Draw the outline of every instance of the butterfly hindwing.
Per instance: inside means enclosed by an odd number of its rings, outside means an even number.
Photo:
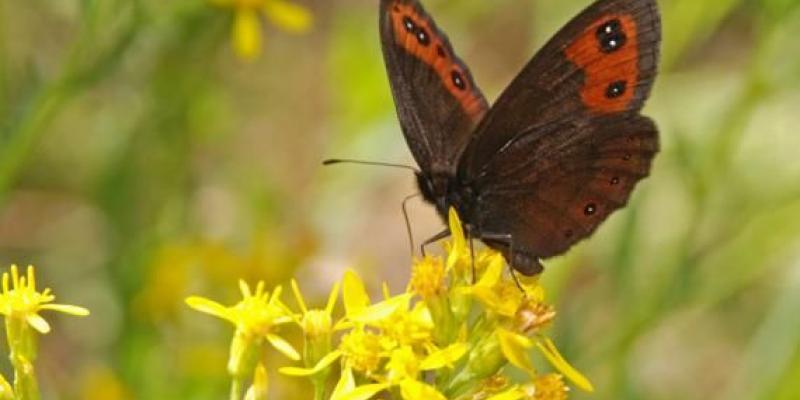
[[[509,234],[515,251],[525,253],[533,258],[546,258],[560,254],[578,241],[590,235],[613,212],[626,204],[635,185],[649,173],[652,160],[658,150],[657,130],[652,121],[645,117],[630,114],[625,116],[601,116],[592,124],[565,130],[574,137],[570,144],[548,144],[547,154],[539,154],[545,161],[511,171],[483,193],[476,223],[485,232]]]
[[[589,236],[613,211],[625,205],[636,183],[649,173],[651,162],[658,149],[657,129],[652,121],[638,114],[650,92],[655,75],[660,43],[660,21],[655,0],[599,0],[573,19],[546,44],[505,91],[481,122],[460,161],[458,171],[459,184],[472,188],[477,194],[470,221],[484,237],[510,237],[508,242],[491,241],[492,245],[505,251],[510,260],[524,259],[517,255],[523,255],[534,262],[526,266],[514,265],[523,273],[537,273],[538,259],[561,254],[578,241]],[[515,254],[507,254],[512,247]]]
[[[380,32],[385,62],[401,126],[410,148],[421,169],[428,174],[434,171],[454,172],[458,157],[465,147],[471,133],[489,107],[466,66],[455,54],[446,36],[416,0],[381,0],[380,13]]]

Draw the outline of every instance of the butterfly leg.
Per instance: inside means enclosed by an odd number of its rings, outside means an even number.
[[[449,237],[451,234],[449,229],[445,229],[434,236],[428,239],[422,243],[420,247],[422,256],[426,256],[425,248],[429,245],[434,243],[442,239]]]
[[[409,241],[410,247],[410,252],[413,259],[414,256],[414,240],[407,209],[407,202],[421,195],[419,193],[407,196],[402,202],[401,207],[405,223]]]
[[[504,255],[509,265],[511,276],[519,288],[525,292],[516,274],[517,271],[526,276],[532,276],[540,273],[544,270],[538,258],[522,252],[517,252],[514,247],[513,235],[509,234],[502,234],[483,233],[479,236],[483,240],[492,243],[504,245],[508,251],[504,251]]]
[[[477,275],[475,263],[475,257],[474,242],[470,236],[468,239],[469,240],[470,250],[471,267],[472,277],[472,284],[474,285],[477,281]]]

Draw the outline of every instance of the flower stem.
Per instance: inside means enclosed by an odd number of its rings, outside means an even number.
[[[324,380],[322,379],[313,379],[314,389],[314,400],[324,400],[325,398],[325,389]]]
[[[244,389],[244,383],[242,379],[237,377],[233,377],[231,388],[229,400],[242,400]]]

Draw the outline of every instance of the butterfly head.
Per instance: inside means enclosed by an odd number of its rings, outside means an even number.
[[[422,196],[425,201],[435,205],[438,210],[446,209],[447,178],[441,174],[428,174],[424,172],[417,172],[416,174],[417,184]]]
[[[418,186],[424,200],[432,204],[436,207],[438,213],[446,220],[450,207],[454,207],[462,218],[468,218],[472,213],[477,196],[470,186],[459,183],[454,175],[444,172],[427,174],[424,172],[417,172],[416,175]]]

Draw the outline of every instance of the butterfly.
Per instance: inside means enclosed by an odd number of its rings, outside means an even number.
[[[447,37],[417,0],[381,0],[379,29],[385,63],[401,128],[419,169],[415,174],[422,197],[445,219],[451,206],[460,214],[467,235],[501,252],[513,269],[527,276],[543,272],[541,260],[562,254],[574,244],[590,236],[611,213],[625,205],[638,182],[648,175],[659,146],[657,128],[652,120],[640,114],[656,77],[661,35],[659,11],[655,0],[598,0],[589,6],[553,35],[490,107],[464,62],[455,53]],[[425,243],[447,237],[448,230]]]

